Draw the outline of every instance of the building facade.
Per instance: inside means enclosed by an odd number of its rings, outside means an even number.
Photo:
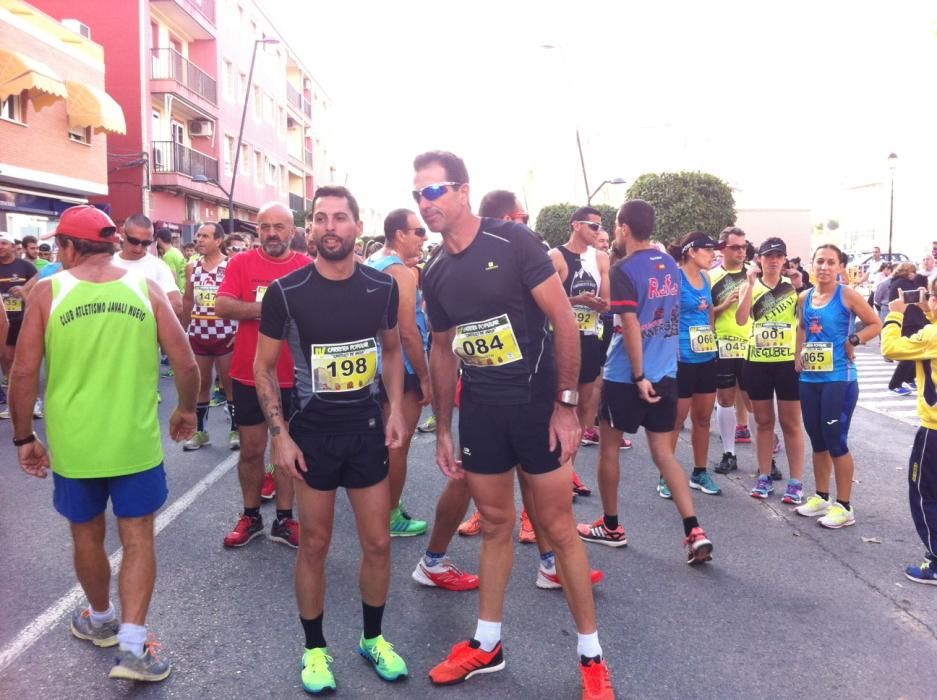
[[[238,222],[253,222],[262,203],[279,200],[297,212],[305,210],[323,165],[316,160],[328,152],[315,125],[325,123],[330,100],[253,0],[125,0],[102,3],[83,3],[77,9],[73,0],[34,0],[35,4],[61,21],[75,16],[104,47],[108,61],[107,87],[126,112],[127,132],[108,141],[109,193],[97,201],[108,201],[118,222],[140,211],[189,240],[199,221],[234,219]],[[234,211],[229,212],[229,193],[233,193]]]
[[[125,130],[124,116],[119,106],[105,91],[105,56],[101,45],[82,35],[77,25],[66,25],[21,0],[0,0],[0,228],[17,236],[38,235],[54,228],[60,213],[71,206],[108,193],[107,134],[119,134]]]

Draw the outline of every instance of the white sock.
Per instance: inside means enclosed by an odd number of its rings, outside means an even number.
[[[480,644],[481,649],[486,652],[490,652],[494,650],[501,638],[501,629],[502,623],[478,619],[476,630],[474,637]]]
[[[90,615],[90,619],[93,625],[97,627],[112,621],[116,618],[116,611],[112,603],[110,603],[108,609],[102,612],[98,612],[93,609],[93,607],[89,606]]]
[[[588,658],[602,657],[602,649],[599,642],[597,631],[590,634],[578,634],[578,642],[577,651],[580,656]]]
[[[147,630],[145,626],[136,625],[127,623],[121,623],[118,634],[119,649],[128,651],[139,657],[143,656],[145,643],[147,638]]]
[[[735,454],[735,437],[736,419],[734,406],[726,407],[717,404],[716,412],[717,423],[723,446],[723,451]]]

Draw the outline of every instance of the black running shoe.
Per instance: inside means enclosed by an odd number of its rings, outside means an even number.
[[[737,459],[735,455],[729,452],[725,452],[722,457],[720,463],[714,469],[715,472],[721,474],[727,474],[738,469]]]

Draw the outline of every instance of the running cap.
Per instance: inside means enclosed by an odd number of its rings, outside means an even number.
[[[38,249],[41,252],[51,252],[52,248],[50,244],[46,243],[41,243],[43,244],[39,244]]]
[[[777,238],[770,238],[761,244],[757,253],[759,255],[764,255],[773,252],[779,252],[786,256],[787,253],[786,248],[786,244],[781,240]]]
[[[116,242],[116,226],[108,215],[96,207],[89,205],[79,205],[67,209],[63,212],[55,230],[42,235],[42,239],[48,239],[58,235],[62,235],[90,241]]]
[[[16,240],[13,234],[3,230],[0,230],[0,239],[7,241],[11,244],[15,244]]]
[[[692,238],[685,243],[681,248],[681,254],[684,254],[690,250],[706,249],[710,249],[714,250],[723,248],[724,244],[719,243],[703,232],[698,234],[691,234]]]

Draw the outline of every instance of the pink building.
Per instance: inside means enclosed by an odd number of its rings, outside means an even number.
[[[124,109],[128,133],[108,140],[109,193],[98,200],[110,202],[117,222],[139,211],[189,239],[197,222],[229,218],[227,191],[234,191],[234,219],[252,221],[263,202],[281,201],[295,211],[304,211],[313,191],[313,167],[317,143],[314,131],[321,92],[312,77],[253,0],[123,0],[119,2],[77,3],[72,0],[34,0],[35,5],[60,20],[77,19],[106,51],[106,89]],[[245,101],[247,106],[239,155],[236,148]],[[255,47],[256,59],[251,85],[246,84]],[[236,180],[232,183],[236,153],[238,157]]]

